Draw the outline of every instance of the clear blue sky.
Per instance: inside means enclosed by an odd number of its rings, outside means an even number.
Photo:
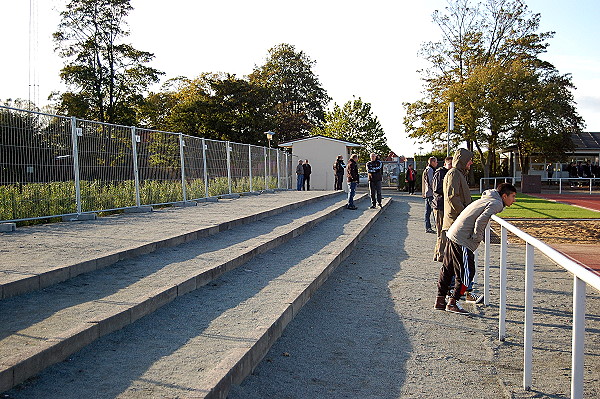
[[[351,100],[353,95],[371,103],[375,114],[381,122],[391,148],[399,154],[409,156],[417,152],[419,145],[406,137],[402,121],[404,113],[401,103],[420,99],[421,84],[417,70],[424,65],[417,55],[421,43],[439,38],[439,30],[431,21],[432,12],[445,6],[445,0],[424,0],[417,2],[402,2],[395,0],[373,0],[369,3],[353,0],[308,0],[293,3],[270,0],[195,1],[191,0],[131,0],[134,9],[128,20],[132,34],[128,40],[137,48],[155,53],[156,58],[152,65],[166,73],[165,79],[180,76],[194,77],[203,72],[228,72],[242,76],[250,73],[253,67],[264,62],[268,49],[279,43],[291,43],[317,62],[315,69],[323,86],[338,105]],[[555,0],[526,0],[529,9],[542,15],[541,31],[557,31],[546,57],[563,73],[571,73],[578,90],[574,92],[579,112],[587,122],[587,131],[600,131],[600,57],[597,41],[600,36],[600,0],[576,0],[568,2]],[[0,99],[29,97],[29,0],[3,0],[0,4],[0,32],[3,38],[3,60],[0,64]],[[58,75],[63,61],[54,53],[51,38],[66,0],[30,0],[37,4],[37,49],[31,62],[35,80],[39,85],[39,97],[42,104],[52,90],[62,90]]]

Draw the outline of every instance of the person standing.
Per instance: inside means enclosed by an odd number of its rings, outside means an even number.
[[[383,169],[383,165],[376,153],[371,153],[370,156],[371,161],[367,162],[366,167],[368,174],[369,187],[372,206],[371,205],[371,209],[375,209],[377,203],[381,208],[382,204],[382,185]]]
[[[337,159],[336,160],[333,165],[333,168],[335,175],[334,190],[342,190],[342,186],[344,175],[344,170],[346,166],[343,160],[343,159],[342,155],[338,155]]]
[[[304,177],[303,186],[303,190],[310,191],[310,177],[312,170],[311,166],[308,159],[306,159],[303,165],[304,174],[303,179]]]
[[[303,161],[300,159],[297,166],[296,170],[297,178],[297,191],[301,191],[303,186],[304,178],[304,174]]]
[[[444,165],[435,171],[432,183],[433,191],[433,198],[432,205],[437,234],[437,240],[434,252],[434,261],[442,262],[446,240],[446,232],[442,229],[444,212],[443,183],[444,178],[447,173],[452,167],[453,157],[445,157]]]
[[[453,159],[453,168],[447,172],[443,182],[443,187],[444,215],[442,229],[447,231],[465,207],[472,202],[470,191],[468,184],[467,177],[468,173],[473,162],[472,161],[473,154],[467,150],[462,148],[455,151]]]
[[[416,172],[414,169],[412,164],[409,164],[408,167],[406,174],[406,182],[408,185],[408,189],[409,195],[414,195],[415,190],[416,178]]]
[[[430,157],[428,160],[428,165],[423,172],[422,179],[422,196],[425,200],[425,215],[424,213],[425,231],[428,233],[436,233],[432,228],[431,220],[433,193],[432,185],[433,175],[438,163],[436,157]]]
[[[554,172],[555,169],[553,164],[552,163],[548,163],[546,167],[547,174],[548,180],[548,185],[551,185],[551,180],[553,176]]]
[[[358,184],[359,180],[358,163],[357,165],[358,155],[356,154],[352,154],[349,160],[346,170],[347,181],[349,186],[348,198],[348,202],[346,206],[347,209],[354,210],[358,209],[354,204],[354,199],[356,188]]]
[[[458,217],[447,232],[447,243],[442,267],[438,278],[437,289],[437,295],[434,310],[444,310],[454,313],[466,315],[470,313],[463,308],[456,302],[467,290],[473,279],[475,272],[474,252],[483,240],[486,227],[492,216],[500,212],[506,207],[510,207],[516,200],[516,189],[511,183],[501,183],[496,189],[486,190],[478,200],[468,205]],[[446,294],[453,278],[455,277],[453,293],[446,303]]]

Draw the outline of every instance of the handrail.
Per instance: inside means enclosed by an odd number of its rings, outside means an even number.
[[[561,177],[551,178],[545,177],[547,178],[542,178],[542,182],[548,182],[557,181],[559,186],[559,194],[562,194],[562,180],[573,181],[589,181],[589,194],[592,194],[592,190],[594,182],[600,180],[600,178],[594,177],[573,177],[565,178]],[[483,192],[483,181],[489,181],[494,180],[494,189],[497,185],[497,180],[504,180],[506,183],[509,179],[513,185],[517,180],[521,180],[521,177],[484,177],[480,179],[480,193]]]
[[[600,275],[581,265],[539,240],[524,232],[500,217],[494,215],[491,220],[501,225],[500,274],[499,338],[503,342],[505,338],[506,297],[507,255],[507,230],[511,232],[526,242],[525,280],[525,310],[524,333],[524,367],[523,386],[525,390],[530,390],[532,382],[532,345],[533,323],[533,287],[534,265],[534,248],[536,248],[557,264],[574,275],[573,311],[572,354],[571,392],[571,399],[583,399],[584,349],[585,321],[585,297],[586,283],[600,291]],[[489,305],[489,273],[491,248],[490,239],[490,223],[488,223],[485,233],[485,259],[484,304]]]

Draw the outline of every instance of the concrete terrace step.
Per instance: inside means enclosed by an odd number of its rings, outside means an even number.
[[[225,398],[232,383],[239,383],[259,362],[287,325],[342,260],[347,257],[383,211],[367,209],[362,204],[360,210],[339,212],[304,234],[250,261],[197,290],[177,299],[150,315],[123,329],[98,340],[69,359],[46,370],[34,380],[6,393],[14,399],[39,397],[70,399],[93,396],[100,391],[103,398]],[[384,209],[389,205],[390,199],[384,199]]]
[[[245,197],[238,199],[202,203],[195,207],[162,209],[151,213],[119,215],[100,218],[94,221],[70,222],[20,228],[13,232],[0,234],[0,299],[10,297],[44,288],[84,273],[105,267],[122,260],[153,252],[161,248],[174,246],[226,230],[238,225],[258,220],[325,199],[333,197],[343,197],[341,192],[314,192],[283,191],[276,194]]]
[[[258,255],[298,236],[343,209],[344,203],[341,196],[334,196],[269,218],[264,217],[257,221],[182,245],[124,261],[105,269],[92,272],[38,291],[0,301],[0,391],[6,390],[32,376],[50,365],[60,361],[100,337],[132,323],[176,298],[200,287]]]

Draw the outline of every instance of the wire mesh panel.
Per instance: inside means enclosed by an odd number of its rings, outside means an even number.
[[[267,148],[267,162],[268,166],[267,168],[268,174],[268,178],[267,180],[268,184],[268,188],[271,189],[278,188],[278,181],[277,154],[278,150],[271,148]]]
[[[289,158],[291,158],[291,155],[285,152],[279,152],[279,188],[287,189],[291,187],[289,179],[290,174],[289,169]]]
[[[207,169],[209,196],[216,196],[230,193],[229,192],[229,185],[227,161],[227,149],[226,142],[209,140],[205,140],[206,145]]]
[[[249,169],[249,156],[248,145],[234,143],[230,143],[231,153],[230,152],[231,165],[232,191],[236,193],[250,192]]]
[[[184,162],[185,168],[186,190],[188,200],[204,198],[206,195],[206,190],[204,178],[204,168],[203,141],[201,138],[189,136],[183,136],[184,142]]]
[[[253,190],[257,191],[266,189],[266,183],[265,177],[267,172],[266,167],[265,148],[263,147],[251,146],[252,177]]]
[[[73,213],[76,209],[75,197],[74,193],[71,122],[70,118],[61,117],[0,106],[0,219],[4,221],[30,219]]]
[[[133,171],[131,127],[127,127],[77,119],[76,127],[77,147],[81,193],[81,212],[116,209],[135,205],[135,184]]]
[[[137,158],[139,173],[141,203],[146,205],[170,203],[183,200],[182,178],[179,134],[143,129],[136,129],[136,140]]]

